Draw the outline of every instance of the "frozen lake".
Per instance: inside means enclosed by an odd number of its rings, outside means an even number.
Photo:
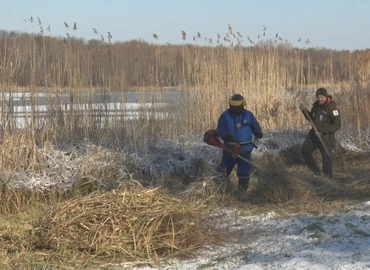
[[[32,110],[38,122],[43,122],[43,119],[51,116],[51,112],[66,116],[73,114],[96,117],[101,120],[124,119],[130,120],[144,117],[154,119],[165,119],[174,116],[178,111],[175,106],[184,96],[186,91],[140,92],[130,91],[126,92],[104,91],[99,92],[80,92],[71,94],[67,92],[51,93],[46,93],[40,92],[31,94],[27,92],[23,93],[2,93],[0,96],[1,118],[7,120],[15,125],[19,128],[23,128],[29,124]]]

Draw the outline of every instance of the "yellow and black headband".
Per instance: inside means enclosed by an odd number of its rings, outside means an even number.
[[[229,103],[230,106],[239,106],[243,105],[244,107],[245,103],[245,99],[239,100],[234,100],[230,98],[228,103]]]

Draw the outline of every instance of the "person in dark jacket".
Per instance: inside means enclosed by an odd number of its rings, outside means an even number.
[[[316,175],[321,175],[321,171],[313,158],[312,153],[314,150],[319,149],[322,157],[322,161],[323,175],[329,178],[333,178],[332,159],[332,155],[335,145],[335,134],[341,127],[341,120],[339,111],[336,104],[325,88],[319,88],[316,92],[316,100],[313,104],[311,111],[308,111],[303,104],[300,105],[300,109],[308,121],[310,116],[318,132],[315,131],[314,127],[308,132],[308,137],[304,142],[301,149],[301,153],[304,160],[309,169]],[[322,140],[321,143],[320,136]]]
[[[254,115],[249,111],[244,108],[246,104],[245,98],[239,94],[234,94],[229,100],[229,108],[223,112],[218,119],[217,132],[220,138],[224,141],[225,145],[229,145],[231,147],[236,144],[240,144],[238,154],[248,160],[251,160],[251,154],[254,147],[252,143],[252,134],[258,139],[262,138],[263,134],[261,128]],[[223,150],[223,153],[221,163],[218,168],[218,171],[228,178],[236,164],[237,166],[238,188],[237,189],[247,191],[250,177],[249,173],[251,165],[244,160],[239,158],[228,151]]]

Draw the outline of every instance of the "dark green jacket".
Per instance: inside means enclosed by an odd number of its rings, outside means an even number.
[[[317,129],[321,134],[321,136],[325,144],[335,146],[335,132],[341,128],[341,122],[340,113],[335,102],[333,101],[331,96],[328,96],[328,100],[324,105],[319,105],[318,101],[314,102],[311,111],[307,111],[309,115],[313,121]],[[311,139],[318,142],[319,141],[315,134],[315,130],[313,128],[309,131],[309,135]],[[306,113],[304,114],[307,119]]]

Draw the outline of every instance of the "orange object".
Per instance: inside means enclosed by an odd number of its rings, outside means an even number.
[[[240,155],[239,156],[240,143],[235,143],[234,145],[234,149],[232,149],[221,142],[218,135],[216,130],[214,129],[210,129],[205,132],[204,136],[203,141],[209,145],[215,146],[223,149],[231,153],[233,158],[239,158],[250,164],[256,168],[264,172],[266,171],[264,170],[252,163],[247,159]]]
[[[203,141],[208,144],[214,146],[218,147],[223,148],[224,146],[221,141],[220,141],[216,130],[214,129],[209,129],[211,130],[207,130],[204,135]]]
[[[240,143],[235,143],[234,146],[232,154],[232,156],[234,159],[238,158],[239,154],[240,147]]]
[[[215,146],[223,149],[229,152],[233,155],[234,158],[237,158],[239,155],[240,144],[238,143],[237,142],[234,146],[234,149],[231,149],[231,147],[227,146],[221,142],[218,135],[216,130],[214,129],[210,129],[206,131],[204,135],[203,141],[209,145]]]

